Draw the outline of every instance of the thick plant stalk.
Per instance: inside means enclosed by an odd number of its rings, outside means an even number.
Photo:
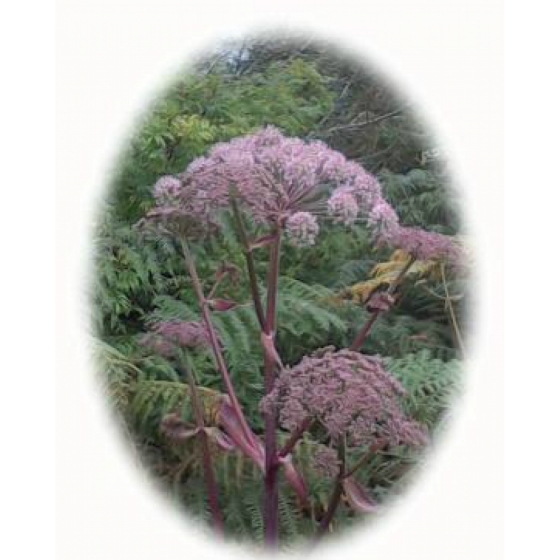
[[[202,290],[202,286],[191,254],[187,242],[183,238],[181,242],[187,268],[202,310],[203,319],[208,331],[214,355],[229,397],[229,405],[222,408],[222,420],[224,413],[228,413],[226,424],[229,434],[243,452],[260,466],[262,462],[261,457],[262,443],[258,440],[248,424],[242,411],[231,381],[230,377],[211,319],[207,303]],[[273,491],[269,492],[272,497],[270,508],[276,503],[276,510],[278,506],[277,472],[279,465],[276,455],[276,435],[274,430],[274,437],[268,439],[274,443],[273,451],[274,455],[269,455],[269,470],[264,464],[265,478]],[[304,481],[291,462],[284,462],[286,479],[296,492],[301,503],[305,505],[307,501],[307,489]],[[275,514],[271,514],[273,532],[276,536],[278,532],[278,514],[275,510]],[[270,355],[264,359],[270,361],[272,374],[272,385],[274,381],[274,359]],[[278,247],[276,262],[276,278],[278,275],[279,246]],[[276,306],[276,295],[272,299],[274,309]],[[240,429],[244,437],[238,438]],[[280,230],[277,235],[279,245],[280,241]],[[275,420],[273,416],[273,422],[275,430]],[[273,542],[278,542],[276,537]],[[231,416],[227,411],[231,410]],[[269,472],[269,478],[266,477]]]
[[[199,304],[201,308],[204,323],[209,335],[211,347],[219,370],[226,388],[227,393],[233,410],[248,441],[252,442],[254,439],[254,435],[247,422],[242,410],[233,386],[229,372],[222,353],[214,327],[212,323],[207,301],[204,295],[201,282],[197,272],[195,264],[187,243],[185,239],[181,239],[181,243],[186,264],[187,269],[192,281]]]
[[[278,472],[279,464],[277,450],[276,427],[275,413],[266,413],[264,417],[265,423],[265,477],[264,510],[265,544],[270,548],[276,548],[278,541]],[[270,250],[270,259],[267,292],[267,303],[265,327],[264,335],[270,338],[273,344],[275,339],[277,302],[281,238],[281,230],[277,228]],[[269,394],[274,387],[276,362],[275,357],[265,348],[265,368],[264,379],[265,395]]]
[[[230,196],[230,201],[238,235],[243,248],[248,274],[251,293],[257,317],[261,330],[265,330],[265,316],[259,292],[256,272],[253,255],[249,240],[237,202],[234,196]]]
[[[340,475],[335,482],[335,486],[331,495],[326,513],[321,520],[319,527],[314,539],[318,540],[327,532],[336,510],[340,502],[343,491],[342,481],[343,479]]]
[[[220,413],[221,422],[229,436],[238,448],[242,452],[256,464],[261,471],[265,472],[264,447],[261,441],[257,440],[254,443],[247,440],[243,437],[239,437],[239,430],[237,420],[233,413],[230,406],[224,403],[221,408]],[[283,467],[286,480],[296,493],[299,502],[303,509],[309,507],[308,490],[305,480],[295,467],[290,457],[285,457],[281,462]]]
[[[293,432],[288,440],[279,452],[277,457],[281,458],[285,457],[291,453],[299,441],[303,436],[306,431],[310,428],[314,420],[310,417],[309,417],[301,423]]]
[[[276,351],[274,343],[274,336],[267,333],[265,313],[258,288],[258,284],[253,255],[253,246],[250,241],[235,197],[231,196],[230,201],[238,237],[244,251],[252,298],[257,317],[261,330],[261,343],[268,360],[273,359],[279,367],[283,367],[281,360]],[[291,462],[285,460],[292,449],[283,448],[278,455],[277,460],[284,459],[282,463],[287,481],[292,486],[296,493],[301,506],[308,507],[307,486],[304,479]],[[278,232],[267,237],[267,241],[273,241]],[[279,250],[274,260],[279,259]],[[293,447],[297,443],[297,439],[293,443]],[[298,438],[304,435],[302,431]]]
[[[208,435],[205,430],[204,416],[202,404],[197,386],[190,368],[184,367],[189,386],[196,425],[198,429],[197,436],[199,438],[202,450],[203,468],[205,483],[214,527],[219,536],[223,538],[224,532],[224,525],[223,518],[219,503],[219,496],[218,487],[216,482],[210,449]]]
[[[332,493],[327,508],[327,510],[322,518],[318,529],[315,536],[315,540],[318,540],[327,532],[336,511],[340,503],[343,491],[343,483],[345,475],[346,463],[346,447],[344,442],[340,444],[338,452],[341,463]]]
[[[375,322],[382,313],[381,309],[372,312],[370,316],[356,337],[349,349],[358,352],[365,342]],[[409,260],[400,272],[398,276],[392,281],[386,293],[391,296],[392,296],[407,272],[415,261],[415,257],[411,256]]]

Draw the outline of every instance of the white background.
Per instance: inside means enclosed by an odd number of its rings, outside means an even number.
[[[59,528],[59,557],[63,559],[142,560],[225,557],[224,548],[215,548],[203,539],[151,491],[116,437],[94,385],[87,353],[85,283],[88,274],[89,226],[115,153],[135,116],[175,69],[195,51],[219,39],[282,25],[315,32],[377,62],[422,108],[450,156],[460,187],[464,189],[467,220],[480,250],[476,339],[468,370],[467,392],[451,433],[412,492],[385,522],[334,543],[323,555],[330,558],[342,552],[346,558],[453,559],[500,559],[502,542],[502,362],[499,346],[502,239],[490,224],[501,222],[502,94],[500,12],[495,2],[394,2],[381,3],[288,1],[281,2],[206,2],[61,2],[58,53],[58,122],[59,254],[64,268],[59,283],[62,333],[57,384]]]

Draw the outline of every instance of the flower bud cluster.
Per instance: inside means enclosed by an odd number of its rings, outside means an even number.
[[[420,445],[426,443],[426,432],[418,423],[407,417],[401,406],[401,398],[405,392],[402,386],[385,368],[381,359],[345,349],[340,351],[327,350],[323,355],[307,356],[296,366],[284,369],[278,377],[273,391],[264,398],[261,404],[263,411],[277,413],[281,426],[292,431],[307,419],[312,418],[324,427],[332,442],[336,443],[345,435],[348,444],[352,446],[370,445],[380,440],[387,441],[389,445]]]
[[[140,343],[154,352],[165,357],[172,357],[179,348],[191,348],[208,346],[210,342],[208,331],[203,324],[195,321],[187,321],[173,320],[171,321],[164,321],[153,324],[149,332],[142,336]]]

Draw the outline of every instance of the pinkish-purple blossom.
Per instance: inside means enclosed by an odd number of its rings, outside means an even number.
[[[209,337],[208,332],[203,324],[195,321],[188,321],[172,320],[155,323],[151,326],[150,332],[144,334],[140,341],[142,345],[150,349],[154,352],[167,357],[173,356],[178,348],[192,348],[209,346]]]
[[[241,206],[255,222],[286,228],[289,233],[296,233],[295,224],[307,224],[302,244],[309,244],[316,234],[317,224],[306,217],[305,223],[301,214],[309,213],[319,217],[329,217],[347,225],[352,224],[361,213],[372,221],[372,209],[384,203],[379,182],[357,162],[349,161],[341,154],[319,141],[308,141],[284,136],[278,129],[268,126],[252,134],[216,144],[205,157],[196,158],[178,178],[163,176],[153,189],[157,205],[147,216],[156,220],[172,222],[173,230],[178,230],[181,223],[190,223],[190,229],[183,226],[183,230],[192,231],[194,221],[204,228],[217,226],[217,215],[229,206],[231,196],[235,196]],[[297,234],[291,238],[297,240]]]
[[[444,258],[457,267],[462,259],[462,252],[458,244],[449,237],[417,228],[400,226],[396,210],[383,198],[380,183],[358,163],[351,161],[322,142],[286,137],[276,127],[268,126],[252,134],[216,144],[205,157],[196,158],[178,178],[167,175],[160,178],[154,187],[155,207],[146,214],[147,222],[154,222],[175,234],[197,238],[220,228],[219,214],[230,206],[230,196],[235,196],[241,206],[255,222],[283,227],[291,244],[302,247],[314,244],[319,228],[318,218],[330,217],[334,221],[350,225],[362,215],[372,230],[377,243],[403,249],[418,259]]]
[[[339,351],[327,350],[320,356],[306,356],[295,367],[285,369],[279,374],[273,391],[263,399],[261,407],[266,411],[276,411],[281,425],[288,430],[293,431],[308,418],[312,418],[322,425],[334,443],[345,435],[350,446],[370,445],[380,441],[386,441],[391,445],[421,445],[426,443],[426,430],[404,413],[400,401],[405,392],[402,386],[385,368],[380,358],[344,349]]]
[[[322,445],[319,445],[312,455],[312,465],[319,473],[328,478],[334,478],[338,475],[340,468],[340,462],[337,451],[331,447]]]
[[[287,219],[286,224],[286,232],[289,242],[296,247],[304,247],[313,245],[319,230],[319,226],[315,217],[310,212],[296,212]]]
[[[420,228],[399,226],[389,230],[387,230],[380,235],[379,240],[380,244],[402,249],[415,258],[419,260],[445,260],[454,266],[460,266],[464,258],[464,253],[462,247],[453,238],[439,233],[426,231]]]
[[[329,214],[333,216],[335,222],[341,222],[346,225],[351,225],[357,218],[359,211],[359,206],[349,187],[344,186],[335,190],[327,202]]]
[[[389,235],[397,229],[399,225],[399,219],[394,209],[384,200],[379,200],[376,205],[371,208],[368,218],[368,223],[376,233],[385,233]]]
[[[170,358],[174,356],[176,352],[177,346],[176,344],[161,336],[153,333],[145,333],[140,338],[139,343],[150,351],[163,357]]]
[[[182,184],[180,180],[175,177],[169,175],[165,175],[158,180],[154,186],[153,193],[157,205],[162,206],[167,202],[175,200],[181,192]]]

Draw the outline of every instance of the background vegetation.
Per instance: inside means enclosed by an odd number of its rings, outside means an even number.
[[[122,424],[153,473],[176,502],[205,519],[209,513],[194,443],[174,445],[160,433],[161,417],[175,409],[190,414],[185,380],[173,362],[147,352],[138,340],[152,322],[172,318],[199,319],[199,310],[182,262],[166,240],[147,241],[139,236],[133,226],[152,205],[151,188],[160,175],[178,173],[215,143],[244,134],[271,123],[288,135],[321,139],[380,177],[387,200],[396,208],[403,223],[451,235],[461,232],[454,192],[434,153],[433,140],[382,78],[316,44],[285,41],[256,41],[243,45],[231,45],[217,51],[184,72],[152,106],[131,137],[113,179],[96,231],[96,271],[92,292],[96,348],[104,383]],[[318,347],[348,345],[365,318],[364,296],[383,285],[400,256],[373,247],[366,229],[355,226],[351,233],[334,225],[324,226],[317,246],[301,251],[286,249],[283,256],[278,315],[280,353],[289,365]],[[424,263],[406,276],[398,306],[379,320],[363,351],[384,355],[392,371],[409,391],[405,404],[409,412],[435,432],[447,413],[449,398],[459,384],[461,348],[460,331],[464,305],[465,279],[441,270],[432,263]],[[263,392],[262,357],[254,311],[248,303],[215,317],[238,393],[252,426],[261,427],[258,404]],[[254,466],[235,452],[219,455],[217,474],[227,528],[233,534],[258,540],[262,538],[261,483]],[[311,483],[313,499],[310,511],[300,511],[288,489],[281,493],[281,532],[289,543],[308,533],[328,498],[329,486],[315,475],[310,460],[312,441],[299,445],[296,459]],[[381,503],[407,481],[409,470],[421,461],[421,456],[404,449],[376,456],[361,478]],[[222,239],[201,242],[197,260],[203,281],[209,286],[221,261],[243,265],[243,253],[228,228]],[[204,386],[207,421],[212,423],[213,400],[221,389],[219,376],[206,352],[192,352],[190,356],[200,386]],[[219,295],[238,301],[251,301],[244,281],[224,283]],[[334,524],[345,525],[357,519],[348,507],[340,507]],[[257,255],[258,273],[264,278],[266,254],[260,262]],[[460,327],[453,328],[450,310]]]

